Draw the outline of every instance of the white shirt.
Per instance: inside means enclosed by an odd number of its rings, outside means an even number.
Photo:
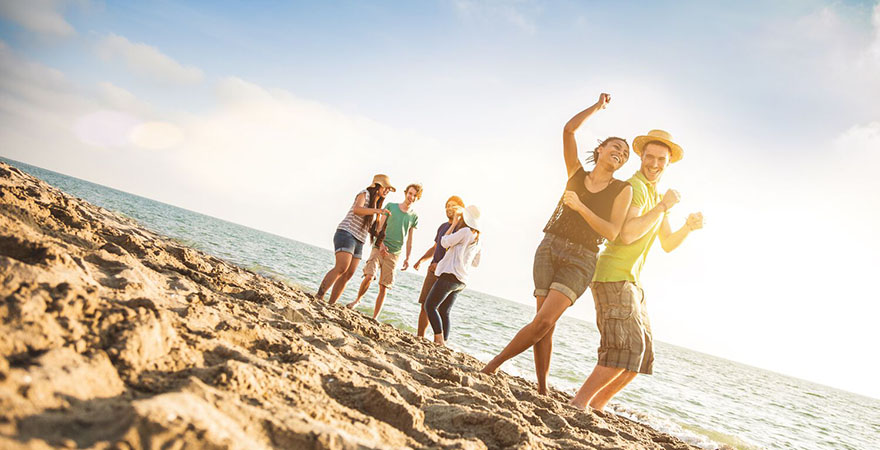
[[[477,267],[479,263],[481,251],[481,247],[479,242],[475,240],[476,236],[474,232],[468,227],[464,227],[459,230],[451,234],[441,236],[440,243],[447,251],[443,258],[439,261],[435,270],[435,275],[439,277],[441,274],[448,273],[454,275],[460,282],[466,283],[470,266]]]

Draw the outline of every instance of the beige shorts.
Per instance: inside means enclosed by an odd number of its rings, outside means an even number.
[[[616,282],[593,282],[591,288],[596,309],[597,326],[600,333],[600,344],[598,352],[598,364],[607,367],[614,367],[645,374],[651,374],[654,360],[652,332],[647,312],[644,293],[638,285],[628,281],[618,281]]]
[[[379,284],[387,288],[391,287],[394,281],[395,271],[397,260],[400,254],[394,254],[388,253],[387,256],[383,256],[379,249],[373,247],[364,268],[364,277],[375,278],[377,268],[380,273],[379,280]]]

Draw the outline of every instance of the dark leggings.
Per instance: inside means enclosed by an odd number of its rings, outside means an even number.
[[[465,288],[465,284],[460,282],[454,275],[444,273],[436,281],[428,294],[424,304],[424,308],[435,335],[442,334],[445,340],[448,339],[451,324],[449,312],[458,294]]]

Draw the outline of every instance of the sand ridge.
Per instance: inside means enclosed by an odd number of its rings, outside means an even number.
[[[136,222],[66,194],[6,164],[0,163],[0,350],[0,448],[258,448],[339,449],[428,448],[469,449],[500,448],[537,449],[621,448],[676,449],[694,448],[670,436],[614,415],[579,411],[566,405],[567,396],[554,390],[549,397],[537,395],[534,384],[502,373],[492,377],[478,373],[483,364],[469,355],[451,351],[344,308],[315,301],[299,288],[259,275],[187,247],[141,227]]]

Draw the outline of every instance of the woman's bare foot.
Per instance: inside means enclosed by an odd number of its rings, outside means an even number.
[[[350,303],[346,304],[346,308],[351,309],[353,309],[359,302],[359,300],[356,300]]]
[[[480,372],[489,375],[494,375],[497,369],[497,367],[493,367],[493,364],[494,360],[488,363],[484,368],[480,370]]]

